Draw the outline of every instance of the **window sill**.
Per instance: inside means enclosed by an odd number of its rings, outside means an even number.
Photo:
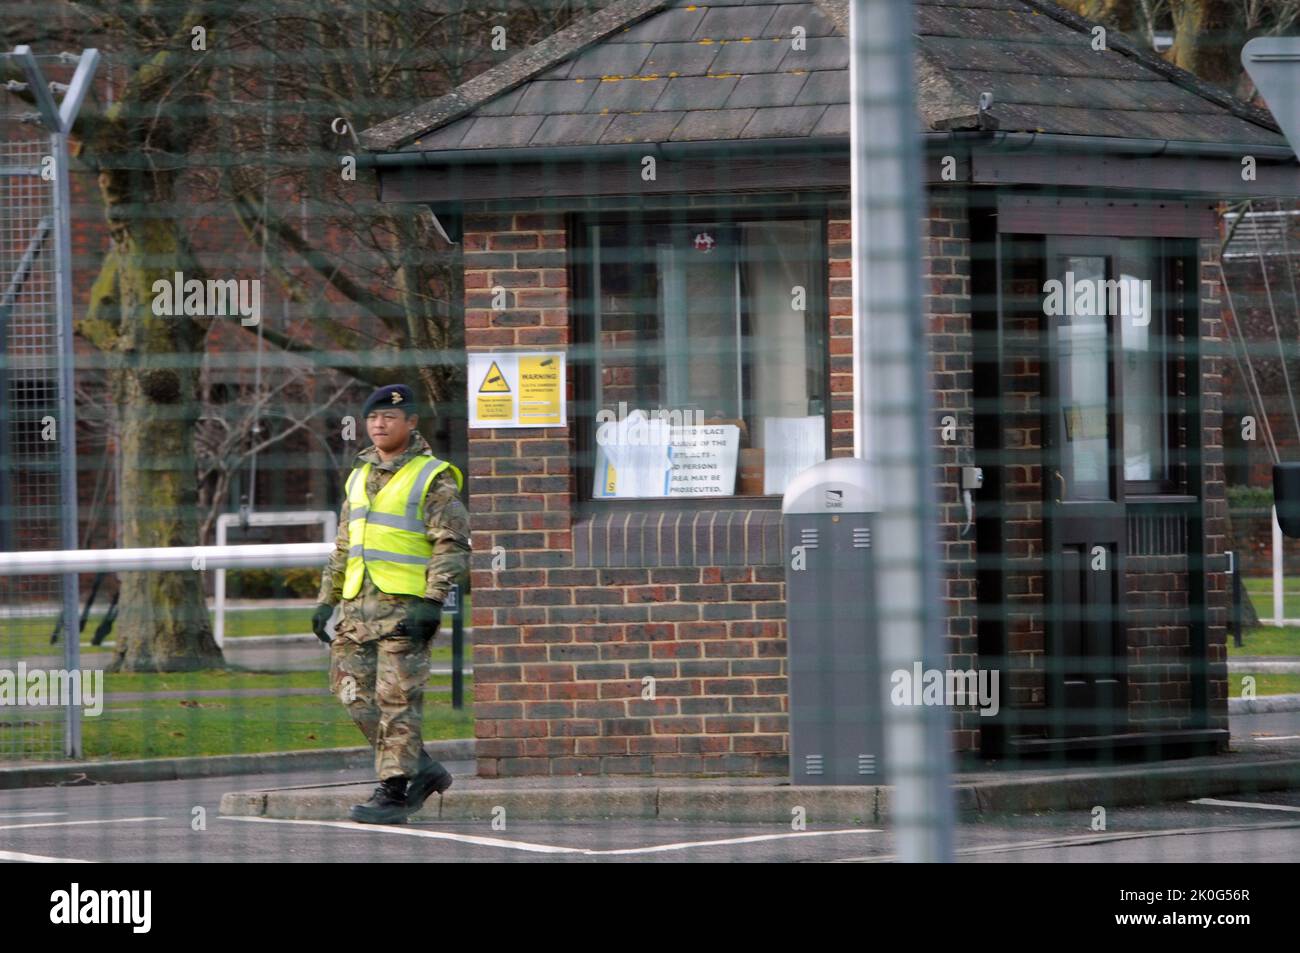
[[[575,512],[582,518],[608,514],[612,512],[651,512],[657,514],[664,511],[689,512],[700,510],[712,511],[770,509],[780,510],[783,497],[779,495],[749,496],[674,497],[585,499],[574,502]]]
[[[783,541],[779,497],[731,498],[729,505],[719,505],[717,500],[618,500],[614,505],[583,513],[572,527],[575,567],[613,568],[733,566],[782,566]],[[665,510],[665,503],[672,504],[673,510]],[[643,506],[627,506],[636,503],[650,504]],[[685,501],[689,506],[676,506]]]

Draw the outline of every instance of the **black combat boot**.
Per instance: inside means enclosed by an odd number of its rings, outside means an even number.
[[[361,823],[386,824],[404,823],[408,811],[406,794],[407,780],[403,775],[383,780],[376,788],[368,802],[353,806],[348,814],[352,820]]]
[[[419,771],[411,781],[406,794],[407,809],[409,814],[413,814],[420,810],[428,796],[435,791],[441,794],[451,785],[453,777],[440,762],[435,761],[422,748]]]

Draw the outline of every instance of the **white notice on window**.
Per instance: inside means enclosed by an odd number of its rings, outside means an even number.
[[[672,427],[670,454],[671,466],[669,496],[730,495],[734,493],[739,445],[739,427],[733,424]]]
[[[823,415],[803,417],[768,417],[764,419],[764,493],[768,495],[782,495],[790,481],[797,473],[824,460],[825,442],[825,421]]]
[[[622,421],[603,423],[597,430],[597,455],[593,495],[598,498],[635,498],[681,496],[730,495],[734,493],[739,443],[739,428],[735,425],[673,426],[664,421],[647,418],[643,411],[635,410]]]
[[[641,409],[635,409],[622,420],[602,423],[597,428],[598,447],[593,495],[599,498],[623,498],[662,497],[668,495],[669,451],[670,438],[667,426],[663,421],[649,419]]]

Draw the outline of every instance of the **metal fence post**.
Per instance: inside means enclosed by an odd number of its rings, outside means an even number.
[[[76,60],[78,65],[61,103],[56,105],[48,82],[29,46],[17,46],[13,53],[24,69],[42,121],[50,131],[50,145],[54,176],[53,199],[53,225],[55,258],[58,368],[58,413],[56,438],[59,442],[59,479],[62,514],[59,540],[66,551],[79,547],[74,375],[75,369],[71,237],[71,205],[68,136],[95,73],[99,56],[98,50],[86,49]],[[67,572],[61,580],[65,670],[72,672],[80,668],[79,586],[76,572]],[[82,757],[80,700],[68,697],[64,736],[65,755],[76,760]]]
[[[454,710],[461,710],[464,704],[463,671],[464,639],[463,608],[461,602],[461,587],[458,583],[449,590],[447,599],[444,604],[444,611],[452,613],[452,706]]]
[[[919,222],[923,210],[918,177],[922,159],[914,92],[915,4],[898,0],[851,0],[849,21],[855,454],[874,467],[880,531],[874,581],[881,675],[920,664],[927,670],[942,664],[938,614],[938,535],[929,417],[929,380],[922,308]],[[949,711],[941,707],[883,705],[885,751],[894,795],[892,805],[900,860],[914,862],[951,861],[953,816],[948,733]]]

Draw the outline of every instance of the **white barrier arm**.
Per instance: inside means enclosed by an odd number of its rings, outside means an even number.
[[[323,567],[333,548],[333,543],[316,543],[226,545],[220,546],[18,552],[0,552],[0,576],[36,575],[93,572],[205,570],[308,566]]]

